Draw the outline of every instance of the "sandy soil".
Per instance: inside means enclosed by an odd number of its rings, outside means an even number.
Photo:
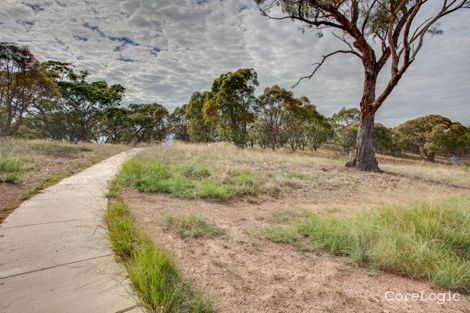
[[[124,196],[138,224],[157,244],[165,246],[173,255],[184,277],[195,287],[202,290],[214,299],[215,309],[219,312],[235,313],[276,312],[429,312],[470,312],[470,297],[461,295],[461,301],[451,301],[441,305],[434,301],[388,301],[385,297],[386,292],[402,293],[424,291],[426,295],[430,293],[447,292],[421,281],[360,267],[343,258],[333,256],[321,251],[309,252],[299,250],[291,246],[273,243],[256,235],[263,226],[273,223],[285,223],[297,218],[309,211],[332,210],[331,205],[323,207],[321,199],[315,203],[305,201],[294,193],[288,198],[267,201],[257,204],[243,201],[226,203],[198,200],[184,200],[161,194],[144,194],[132,191],[124,191]],[[182,239],[165,226],[165,217],[171,214],[186,214],[199,213],[226,230],[226,235],[218,238]],[[341,199],[335,204],[335,208],[346,207],[350,209],[361,205]]]

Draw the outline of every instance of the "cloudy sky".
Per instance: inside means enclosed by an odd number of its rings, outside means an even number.
[[[222,73],[244,67],[253,67],[258,73],[260,82],[259,93],[267,86],[277,84],[287,88],[293,85],[299,77],[309,73],[312,63],[342,44],[329,35],[319,38],[313,33],[299,31],[300,24],[289,21],[272,21],[261,16],[251,0],[13,0],[1,0],[0,15],[0,41],[10,41],[29,46],[40,60],[52,59],[70,62],[92,74],[92,79],[104,79],[127,87],[126,103],[160,102],[171,109],[187,102],[193,91],[209,89],[213,79]],[[417,61],[379,112],[378,121],[390,126],[420,115],[438,113],[470,125],[470,22],[470,10],[449,16],[441,25],[445,35],[429,37]],[[312,80],[303,81],[294,91],[297,96],[307,95],[323,114],[329,115],[344,107],[357,106],[362,86],[361,64],[357,60],[340,55],[324,66]]]

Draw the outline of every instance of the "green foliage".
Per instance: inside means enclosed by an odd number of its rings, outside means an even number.
[[[187,105],[185,116],[187,126],[187,130],[190,142],[211,142],[215,140],[214,129],[214,124],[208,121],[204,114],[203,109],[207,98],[209,94],[208,92],[194,92],[191,97],[190,101]]]
[[[90,141],[97,141],[100,135],[99,128],[99,123],[102,117],[102,113],[105,109],[118,106],[124,95],[125,88],[119,84],[111,85],[104,81],[87,82],[88,73],[83,71],[78,73],[74,71],[73,66],[68,63],[49,61],[41,65],[48,74],[50,78],[54,80],[58,87],[61,95],[60,99],[54,99],[41,102],[39,108],[32,117],[32,127],[41,131],[45,137],[58,140],[65,140],[73,142]]]
[[[276,242],[289,243],[305,249],[310,249],[320,246],[335,254],[349,256],[357,263],[368,263],[377,268],[424,279],[436,285],[450,289],[467,292],[470,290],[470,265],[467,261],[470,256],[470,213],[469,209],[470,197],[461,197],[433,203],[417,203],[407,207],[390,207],[364,211],[351,216],[339,217],[323,214],[315,214],[288,228],[278,227],[271,227],[262,231],[265,237]]]
[[[339,112],[332,115],[331,119],[333,124],[334,124],[338,127],[346,127],[352,124],[359,123],[360,121],[360,112],[358,109],[354,108],[346,109],[344,106]]]
[[[257,73],[252,69],[244,68],[246,69],[240,69],[235,72],[230,72],[223,74],[217,79],[213,83],[210,94],[206,97],[205,109],[206,121],[212,121],[217,117],[218,128],[220,137],[225,140],[229,140],[238,146],[242,147],[246,146],[248,140],[247,135],[248,124],[254,120],[253,106],[256,100],[254,93],[257,85],[258,87]]]
[[[345,127],[335,129],[334,139],[335,143],[340,147],[344,153],[348,154],[353,150],[356,145],[356,141],[358,129],[358,124],[352,124]]]
[[[302,97],[288,103],[282,126],[284,138],[294,152],[297,149],[304,150],[307,145],[313,150],[316,150],[324,142],[325,142],[329,133],[330,126],[326,118],[317,111],[315,106],[311,103],[307,97]]]
[[[151,104],[133,104],[129,106],[129,127],[125,137],[125,141],[134,143],[145,142],[160,142],[165,139],[167,132],[167,127],[168,111],[161,105],[157,103],[153,103]]]
[[[170,255],[163,249],[156,246],[144,235],[137,230],[125,204],[119,201],[109,205],[105,218],[109,231],[109,238],[115,251],[121,258],[128,272],[129,277],[140,297],[150,311],[169,313],[189,312],[206,313],[212,312],[212,303],[200,294],[191,289],[182,279]]]
[[[179,216],[171,215],[167,217],[166,222],[167,226],[172,229],[176,230],[179,235],[183,238],[187,238],[214,237],[222,235],[226,232],[214,224],[208,222],[203,216],[195,214],[190,214],[185,216]]]
[[[188,132],[186,114],[188,107],[187,103],[181,107],[177,107],[169,116],[169,132],[173,135],[173,139],[182,141],[187,142],[191,139]]]
[[[26,47],[19,46],[13,43],[4,42],[0,42],[0,136],[5,136],[14,135],[24,124],[24,119],[28,111],[33,111],[33,107],[45,99],[54,98],[57,94],[57,87],[52,80],[48,77],[43,69],[30,50]]]
[[[107,138],[106,141],[112,143],[120,143],[120,142],[136,144],[142,142],[160,142],[164,140],[167,134],[168,114],[167,110],[161,105],[156,102],[151,104],[132,104],[127,108],[108,108],[104,111],[100,123],[101,129],[101,134]]]
[[[400,149],[395,136],[392,129],[390,129],[379,123],[374,124],[374,132],[373,137],[374,147],[377,152],[384,154],[392,154],[390,155],[398,154]]]
[[[446,154],[453,153],[461,153],[470,147],[470,142],[467,129],[459,123],[450,121],[449,119],[439,115],[428,115],[407,121],[398,126],[394,131],[400,145],[404,150],[420,154],[424,158],[433,161],[437,153]]]
[[[130,125],[130,117],[129,119],[130,110],[126,108],[120,107],[109,107],[111,108],[106,108],[103,112],[100,123],[101,131],[102,135],[106,137],[106,143],[118,143],[122,142],[124,137],[128,134],[128,129]]]
[[[258,124],[261,129],[262,136],[259,139],[261,145],[266,145],[274,150],[279,146],[282,145],[283,137],[282,129],[281,127],[284,121],[284,117],[288,108],[293,106],[292,103],[296,101],[294,98],[293,93],[286,90],[276,85],[275,86],[266,88],[257,102],[256,109],[258,116]]]

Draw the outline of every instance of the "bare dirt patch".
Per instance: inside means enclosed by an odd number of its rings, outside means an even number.
[[[355,266],[345,258],[335,257],[321,251],[302,251],[290,246],[272,243],[257,236],[257,232],[265,225],[291,222],[308,212],[324,210],[332,210],[330,206],[322,206],[322,201],[308,205],[305,201],[297,200],[297,205],[293,205],[292,198],[285,198],[262,202],[257,204],[240,201],[222,203],[202,200],[189,200],[179,199],[163,194],[147,194],[126,190],[123,194],[138,225],[157,243],[166,247],[172,254],[184,277],[197,288],[205,291],[215,299],[215,309],[220,312],[385,312],[470,312],[470,300],[462,296],[462,300],[441,305],[434,301],[386,301],[385,294],[388,290],[396,293],[424,291],[426,293],[446,292],[445,290],[433,288],[424,282]],[[215,238],[180,238],[177,234],[166,227],[165,220],[168,215],[184,215],[189,213],[202,215],[209,221],[224,229],[226,234]],[[343,202],[344,208],[352,209]],[[361,206],[356,203],[352,207]],[[336,210],[341,211],[338,205]]]

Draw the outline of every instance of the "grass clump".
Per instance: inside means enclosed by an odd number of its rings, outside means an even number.
[[[259,184],[252,173],[248,171],[230,171],[226,174],[214,176],[208,166],[202,163],[196,163],[192,161],[188,164],[184,162],[173,162],[169,160],[165,160],[149,158],[135,157],[124,164],[119,179],[125,186],[133,188],[143,192],[158,192],[169,193],[179,197],[193,199],[202,198],[213,199],[223,201],[243,194],[256,195],[259,191]]]
[[[0,182],[13,183],[17,182],[25,171],[31,168],[31,164],[27,160],[19,158],[0,157]]]
[[[125,204],[121,200],[110,204],[106,213],[105,218],[109,231],[109,238],[116,252],[122,260],[128,272],[131,281],[149,311],[167,313],[207,313],[212,312],[212,302],[190,288],[182,279],[170,255],[163,249],[157,247],[136,228]]]
[[[166,222],[168,227],[177,231],[177,232],[182,238],[186,238],[190,237],[194,238],[207,237],[213,237],[222,235],[226,232],[221,228],[212,223],[209,223],[203,216],[195,214],[191,214],[181,217],[172,215],[168,216]]]
[[[342,217],[331,216],[324,214],[315,214],[289,227],[272,227],[264,229],[263,234],[266,238],[277,242],[288,243],[302,248],[320,246],[335,254],[351,257],[356,263],[367,263],[376,268],[427,280],[432,284],[457,291],[470,292],[470,197],[461,197],[435,203],[417,203],[407,207],[393,207],[362,211],[352,216]]]

